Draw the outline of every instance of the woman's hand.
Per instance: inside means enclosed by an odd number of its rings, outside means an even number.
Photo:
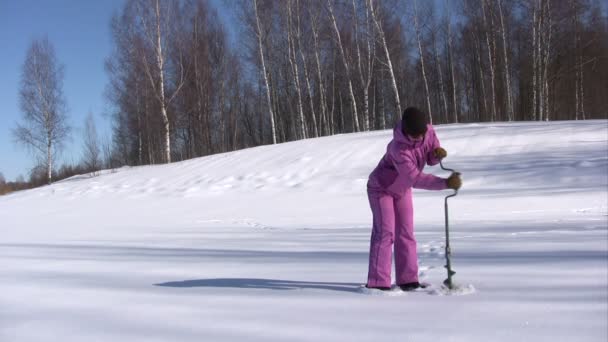
[[[447,157],[447,152],[444,148],[440,147],[439,147],[435,149],[434,152],[435,157],[441,160],[446,157]]]
[[[447,187],[451,189],[458,190],[462,185],[462,181],[460,177],[460,173],[456,172],[454,172],[447,180]]]

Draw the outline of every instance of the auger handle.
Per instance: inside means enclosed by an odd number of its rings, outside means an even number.
[[[449,171],[455,174],[460,175],[460,173],[453,169],[444,167],[444,166],[441,159],[439,163],[442,170]],[[456,189],[453,195],[447,196],[449,197],[447,198],[456,196],[458,192],[458,190]]]

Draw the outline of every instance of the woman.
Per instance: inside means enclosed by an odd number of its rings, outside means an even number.
[[[418,264],[413,223],[412,188],[432,190],[459,189],[462,183],[458,174],[453,174],[447,179],[421,172],[426,164],[434,165],[447,156],[445,149],[441,148],[432,125],[428,124],[425,113],[414,107],[409,107],[404,112],[402,118],[395,127],[392,141],[388,144],[386,153],[369,177],[367,186],[368,196],[373,215],[373,228],[370,245],[369,268],[367,287],[384,290],[390,289],[391,285],[392,250],[394,242],[397,284],[403,290],[409,291],[423,286],[418,281]]]

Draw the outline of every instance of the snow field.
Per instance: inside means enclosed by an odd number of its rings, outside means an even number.
[[[366,178],[381,157],[391,136],[391,131],[349,134],[249,149],[165,165],[125,168],[104,172],[95,178],[85,174],[50,186],[0,197],[1,231],[0,262],[0,341],[43,341],[51,337],[63,341],[374,341],[379,340],[446,341],[607,341],[608,333],[608,120],[571,122],[438,125],[435,130],[449,155],[444,164],[463,173],[464,188],[449,203],[454,281],[475,286],[476,293],[464,296],[440,296],[430,291],[387,296],[365,295],[358,287],[366,280],[371,216],[365,192]],[[415,191],[414,202],[421,279],[438,288],[445,277],[443,197],[451,192]],[[426,167],[425,172],[448,176],[437,167]]]

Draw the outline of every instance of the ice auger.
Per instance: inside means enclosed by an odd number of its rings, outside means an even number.
[[[445,247],[445,253],[446,263],[445,267],[447,270],[447,279],[442,283],[449,289],[451,290],[455,287],[452,281],[452,277],[456,272],[452,270],[451,265],[451,252],[449,240],[449,230],[448,207],[448,198],[454,197],[458,194],[458,190],[455,190],[454,193],[445,197],[445,240],[446,238]],[[454,170],[443,166],[442,161],[440,161],[440,165],[443,170],[451,172],[455,174],[461,174]]]

